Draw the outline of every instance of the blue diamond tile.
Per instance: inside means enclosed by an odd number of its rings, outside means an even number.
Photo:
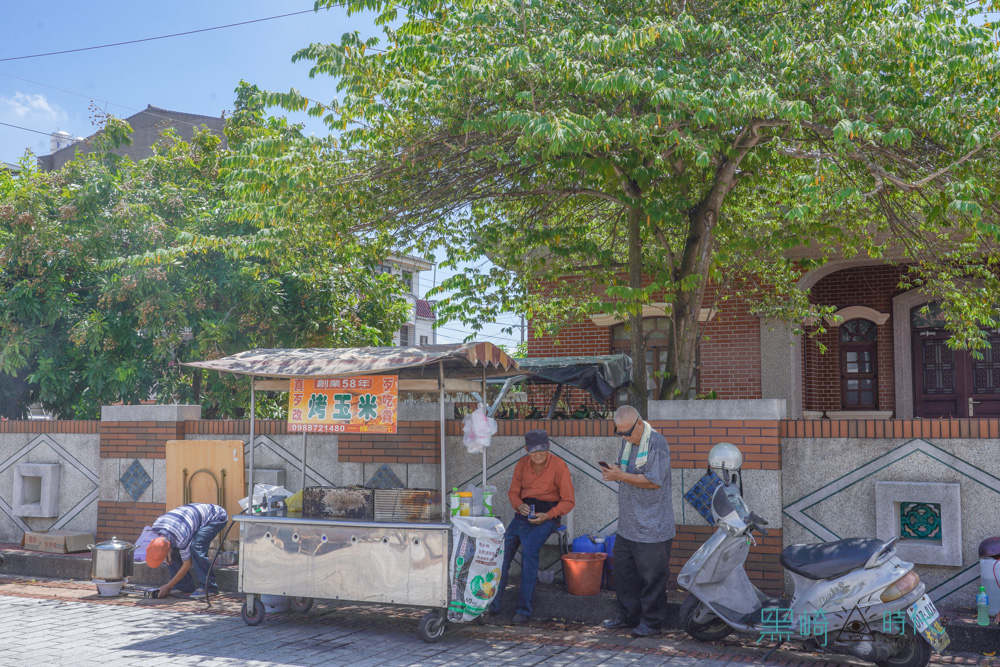
[[[711,507],[711,502],[715,489],[722,484],[722,480],[713,472],[707,472],[689,491],[684,494],[684,498],[690,503],[709,524],[713,524],[713,517]]]
[[[387,464],[383,464],[375,473],[366,485],[366,487],[376,489],[398,489],[406,487],[399,479]]]
[[[152,482],[151,478],[136,458],[121,477],[121,483],[134,501],[138,501],[139,499]]]

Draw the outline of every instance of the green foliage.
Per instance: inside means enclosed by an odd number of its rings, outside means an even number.
[[[180,363],[218,357],[256,347],[326,347],[387,344],[403,320],[405,305],[395,298],[400,286],[373,270],[383,246],[328,238],[314,229],[297,231],[300,220],[314,222],[324,213],[312,209],[301,192],[271,199],[270,218],[247,216],[253,202],[228,180],[241,162],[287,159],[279,150],[265,156],[256,146],[285,144],[299,137],[299,130],[244,103],[254,91],[241,87],[236,114],[226,127],[231,148],[224,148],[219,137],[199,130],[189,143],[168,131],[157,145],[155,156],[137,163],[106,151],[128,142],[130,128],[122,121],[108,117],[92,153],[78,157],[59,172],[39,173],[26,159],[19,177],[0,173],[0,368],[0,415],[18,418],[36,400],[62,418],[96,418],[102,405],[121,401],[202,402],[206,416],[237,416],[248,403],[248,382],[206,373],[195,384],[195,372]],[[284,215],[283,225],[267,224]]]
[[[982,345],[981,323],[993,326],[998,282],[992,253],[998,230],[995,173],[1000,106],[996,26],[985,21],[992,2],[865,0],[802,2],[767,0],[587,3],[574,0],[351,0],[351,11],[378,11],[383,38],[345,34],[338,44],[312,44],[295,56],[313,62],[312,74],[335,77],[340,97],[322,104],[293,91],[259,99],[322,117],[340,138],[330,145],[329,197],[338,209],[340,229],[393,234],[398,243],[449,251],[445,265],[463,266],[486,253],[496,267],[468,270],[440,286],[456,293],[439,305],[438,314],[476,327],[505,311],[524,312],[543,333],[598,311],[633,320],[639,398],[643,400],[641,305],[661,301],[673,307],[666,397],[689,396],[701,331],[696,314],[709,295],[724,314],[727,295],[753,299],[757,314],[797,321],[822,314],[795,285],[803,265],[835,256],[879,258],[909,264],[912,283],[945,300],[956,344]]]

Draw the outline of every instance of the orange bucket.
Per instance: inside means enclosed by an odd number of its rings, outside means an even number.
[[[600,591],[601,581],[606,553],[570,553],[562,556],[563,567],[568,591],[571,595],[584,596],[590,596],[597,595]]]

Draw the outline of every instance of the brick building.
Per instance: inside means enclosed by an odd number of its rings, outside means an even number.
[[[708,293],[700,316],[706,327],[698,364],[698,393],[714,392],[721,399],[785,399],[789,418],[867,419],[965,417],[995,417],[1000,415],[1000,332],[994,331],[991,340],[998,344],[979,361],[967,352],[950,350],[946,343],[948,336],[930,298],[917,289],[904,291],[898,287],[905,268],[867,260],[838,260],[804,274],[798,282],[816,304],[835,307],[839,319],[827,318],[825,333],[811,337],[794,334],[789,324],[761,319],[750,312],[749,304],[735,299],[718,300]],[[529,336],[528,356],[566,356],[629,352],[627,327],[607,316],[599,315],[566,327],[557,338]],[[658,370],[661,356],[666,354],[663,313],[654,305],[646,307],[647,361],[649,372]],[[815,326],[806,326],[807,333],[814,333]],[[930,314],[921,312],[929,304]]]

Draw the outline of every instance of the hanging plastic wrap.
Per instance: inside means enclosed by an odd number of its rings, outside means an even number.
[[[480,405],[476,410],[464,417],[463,424],[463,443],[469,453],[480,453],[486,448],[490,446],[492,437],[497,431],[497,425],[495,419],[487,416],[484,407]]]

